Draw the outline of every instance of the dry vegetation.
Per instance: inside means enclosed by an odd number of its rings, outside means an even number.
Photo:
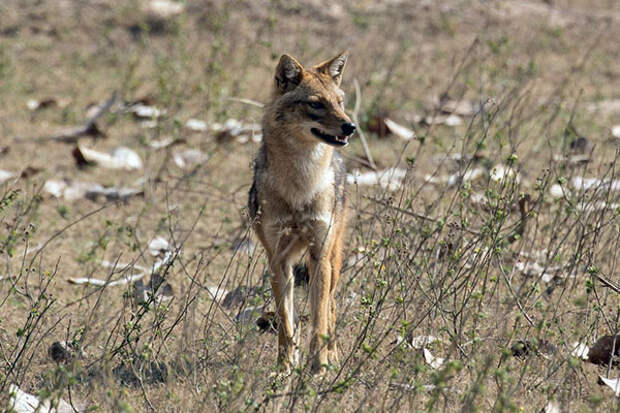
[[[620,123],[620,4],[614,0],[433,1],[263,2],[186,1],[183,10],[165,18],[148,7],[149,1],[7,1],[0,2],[0,170],[15,174],[0,185],[0,406],[7,407],[11,383],[43,399],[62,400],[95,411],[301,411],[540,411],[553,401],[560,411],[620,411],[619,399],[598,378],[619,378],[618,358],[595,365],[579,358],[573,343],[592,345],[602,336],[618,334],[620,327],[620,209],[619,138],[611,130]],[[394,167],[377,185],[349,184],[351,206],[344,272],[338,292],[340,363],[322,377],[312,377],[305,362],[289,379],[275,376],[276,336],[255,326],[256,313],[273,311],[265,257],[248,232],[246,201],[257,144],[248,131],[245,141],[213,128],[231,118],[249,124],[260,122],[260,108],[231,98],[266,101],[276,60],[284,51],[312,64],[343,49],[351,50],[344,83],[349,111],[355,104],[354,78],[360,85],[358,117],[379,172]],[[106,153],[119,146],[131,148],[143,162],[130,171],[87,162],[89,148]],[[97,192],[50,195],[50,179],[101,184]],[[439,104],[441,96],[471,105],[446,124],[425,123],[425,116],[446,116]],[[350,171],[372,172],[359,139],[343,150]],[[88,277],[111,281],[145,273],[145,279],[125,284],[73,285],[67,280]],[[380,128],[386,117],[415,131],[416,138],[406,141]],[[295,290],[302,331],[307,332],[307,292],[302,285]],[[135,291],[148,286],[154,272],[166,281],[156,294],[136,297]],[[133,113],[128,103],[139,101],[166,113]],[[87,105],[104,103],[114,97],[95,122]],[[218,291],[239,288],[236,300],[222,300]],[[204,120],[207,131],[191,131],[188,119]],[[87,125],[84,136],[61,133],[68,128]],[[108,194],[110,187],[136,189],[137,194]],[[48,355],[51,344],[66,340],[72,355],[57,347]],[[169,242],[169,247],[148,245],[158,237]],[[182,164],[174,156],[196,149]],[[175,142],[157,150],[152,143]]]

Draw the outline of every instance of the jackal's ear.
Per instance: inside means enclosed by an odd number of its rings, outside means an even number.
[[[275,79],[277,89],[282,93],[292,90],[301,82],[303,70],[304,70],[300,63],[291,56],[285,54],[282,55],[276,68]]]
[[[320,64],[315,67],[317,71],[330,75],[338,86],[340,85],[342,78],[342,74],[344,70],[346,64],[347,58],[347,52],[343,52],[335,57]]]

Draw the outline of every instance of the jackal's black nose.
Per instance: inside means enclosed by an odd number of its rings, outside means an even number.
[[[351,122],[346,122],[348,123],[343,123],[341,126],[341,128],[343,132],[346,136],[350,135],[354,133],[356,129],[356,125],[355,124]]]

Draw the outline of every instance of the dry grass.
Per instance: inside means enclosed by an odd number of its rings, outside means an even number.
[[[538,411],[554,399],[567,411],[620,411],[620,404],[608,388],[597,385],[597,375],[618,377],[618,369],[590,365],[571,355],[573,342],[593,343],[599,336],[619,333],[618,293],[600,283],[600,277],[619,285],[620,192],[604,185],[581,192],[570,187],[574,176],[618,181],[618,141],[610,137],[610,126],[620,123],[620,109],[608,109],[607,101],[620,98],[619,37],[620,9],[615,1],[490,2],[452,1],[443,3],[394,1],[327,3],[194,1],[178,16],[160,21],[144,12],[140,2],[77,1],[22,3],[10,0],[0,4],[0,113],[0,169],[18,172],[29,166],[44,169],[37,175],[0,184],[0,276],[16,276],[0,282],[0,405],[5,407],[10,382],[31,393],[83,401],[94,411],[384,410],[427,411]],[[403,185],[393,193],[379,187],[350,186],[351,222],[345,254],[346,264],[338,295],[341,363],[323,377],[311,377],[305,364],[285,381],[275,377],[276,337],[235,320],[239,309],[225,309],[213,300],[207,287],[259,286],[261,290],[242,305],[272,308],[265,257],[260,247],[250,254],[232,247],[248,235],[245,206],[257,144],[218,143],[213,133],[192,133],[183,126],[190,117],[220,123],[231,117],[248,122],[260,122],[260,109],[228,99],[233,96],[266,101],[274,64],[284,51],[312,64],[343,49],[351,51],[345,78],[348,108],[353,108],[353,79],[359,80],[363,97],[359,119],[364,124],[380,113],[415,129],[418,138],[409,142],[369,134],[371,152],[379,165],[407,169]],[[77,169],[68,144],[27,142],[85,122],[87,104],[106,100],[115,89],[128,102],[149,94],[167,113],[153,129],[144,129],[130,114],[108,112],[98,123],[108,139],[80,141],[102,151],[124,144],[138,152],[145,163],[141,172],[118,172],[96,167]],[[131,286],[102,288],[70,285],[67,280],[74,277],[116,278],[133,270],[104,269],[101,260],[151,267],[156,259],[145,249],[156,235],[170,240],[175,259],[161,270],[176,294],[169,305],[134,305]],[[63,178],[127,187],[144,177],[145,196],[121,202],[57,200],[41,189],[46,180]],[[414,116],[432,113],[441,94],[479,104],[477,113],[456,126],[414,124]],[[555,155],[571,155],[570,143],[583,133],[593,145],[591,162],[574,166],[552,161]],[[46,351],[58,339],[76,343],[88,354],[68,365],[55,365]],[[546,356],[511,357],[510,346],[518,339],[551,341],[558,351]],[[440,337],[428,350],[447,361],[435,370],[425,361],[423,353],[396,340],[405,335]],[[173,164],[172,154],[193,147],[209,155],[207,162],[184,171]],[[481,167],[482,178],[452,186],[427,183],[424,176],[463,175]],[[541,275],[526,276],[517,268],[528,262],[562,269],[550,283]],[[349,170],[365,168],[353,158],[364,153],[358,140],[343,150]],[[26,108],[27,99],[49,97],[58,99],[58,106],[32,112]],[[185,139],[185,144],[155,151],[147,142],[168,137]],[[492,181],[488,175],[500,162],[520,177]],[[480,156],[462,163],[432,161],[434,156],[449,153]],[[308,312],[305,288],[296,288],[296,300],[302,314]],[[549,187],[558,183],[571,190],[564,198],[553,199]],[[516,205],[528,194],[526,217]],[[593,212],[584,207],[602,202],[609,206]]]

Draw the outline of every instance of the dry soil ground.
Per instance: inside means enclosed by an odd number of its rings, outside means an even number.
[[[0,169],[16,175],[0,184],[0,374],[0,406],[7,407],[10,383],[42,398],[85,404],[90,411],[243,411],[247,410],[384,411],[539,411],[553,402],[563,411],[620,411],[620,405],[611,388],[597,384],[599,376],[618,378],[618,367],[592,365],[574,353],[574,343],[592,344],[601,336],[619,333],[620,178],[617,169],[619,139],[610,132],[620,121],[620,3],[614,0],[442,1],[186,1],[163,16],[162,2],[97,0],[27,1],[0,2]],[[346,262],[338,294],[340,362],[323,377],[311,377],[304,362],[289,378],[275,377],[276,335],[259,331],[247,309],[272,310],[265,256],[248,233],[245,205],[257,143],[213,130],[230,118],[248,124],[260,122],[261,108],[234,99],[268,100],[276,60],[285,52],[313,64],[346,49],[351,51],[344,82],[349,112],[358,100],[358,117],[381,177],[380,184],[364,186],[362,178],[349,186],[351,216],[345,251]],[[122,145],[138,153],[144,166],[132,171],[105,168],[102,164],[78,167],[72,153],[77,145],[41,139],[86,122],[88,104],[105,102],[116,90],[119,98],[96,123],[106,137],[80,137],[79,146],[105,152]],[[147,244],[157,236],[169,241],[169,262],[157,270],[173,288],[173,301],[136,303],[133,285],[72,285],[67,280],[78,277],[118,280],[152,266],[167,252],[152,256]],[[103,196],[73,199],[48,193],[50,179],[137,188],[143,192],[118,203]],[[372,172],[359,138],[343,151],[350,171]],[[65,340],[85,354],[57,365],[47,352],[52,342]],[[376,127],[386,116],[416,132],[408,142],[395,135],[380,136]],[[139,119],[121,104],[140,100],[166,113]],[[307,294],[303,285],[295,290],[302,331],[307,332]],[[438,105],[442,96],[465,106],[445,124],[424,117],[446,118],[448,110]],[[241,286],[239,302],[229,306],[212,295],[219,287],[229,291]],[[174,156],[189,150],[199,150],[205,159],[179,167]],[[516,357],[510,347],[519,340],[529,340],[530,353]],[[207,131],[193,131],[185,124],[190,118],[205,122]],[[33,111],[27,102],[44,99],[51,104]],[[151,146],[168,138],[179,142],[159,150]]]

